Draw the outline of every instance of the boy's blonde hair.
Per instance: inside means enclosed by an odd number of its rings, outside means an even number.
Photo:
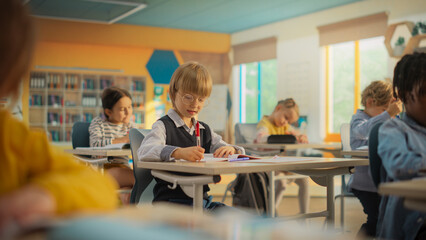
[[[392,87],[391,83],[383,81],[374,81],[364,89],[361,95],[361,102],[364,107],[366,107],[367,100],[368,98],[372,98],[375,105],[376,106],[383,106],[389,103],[392,97]]]
[[[209,97],[211,93],[212,87],[212,81],[211,76],[207,69],[201,64],[196,62],[188,62],[181,65],[176,69],[171,78],[169,92],[171,100],[174,106],[174,101],[178,91],[195,94],[201,97]]]
[[[34,44],[34,26],[28,12],[27,8],[23,6],[22,1],[16,0],[1,0],[0,3],[0,59],[0,97],[12,97],[12,104],[19,95],[19,88],[24,73],[28,71],[33,52]]]
[[[299,108],[297,104],[296,103],[293,98],[286,98],[288,99],[281,100],[278,102],[276,107],[280,105],[284,107],[285,108],[290,109],[294,109],[298,116],[299,114]]]

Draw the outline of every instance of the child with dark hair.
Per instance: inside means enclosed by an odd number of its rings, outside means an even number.
[[[378,153],[381,158],[387,176],[381,178],[386,182],[395,182],[414,178],[419,176],[419,169],[426,169],[426,53],[413,53],[415,54],[405,55],[397,64],[394,71],[393,88],[395,97],[400,98],[405,107],[406,111],[402,115],[400,119],[396,118],[383,123],[379,130],[379,136]],[[394,196],[383,196],[380,207],[377,234],[379,238],[390,239],[426,239],[426,224],[425,226],[426,213],[407,209],[404,206],[402,198]]]
[[[102,105],[105,118],[99,117],[94,118],[91,123],[89,128],[90,138],[90,147],[100,147],[112,144],[123,143],[129,143],[129,130],[137,125],[130,121],[133,113],[132,104],[132,99],[130,94],[127,90],[116,87],[105,88],[102,94]],[[116,157],[111,164],[105,165],[107,172],[115,178],[120,188],[131,188],[134,183],[134,177],[133,172],[128,165],[128,158],[120,158]],[[125,198],[123,201],[128,202]]]

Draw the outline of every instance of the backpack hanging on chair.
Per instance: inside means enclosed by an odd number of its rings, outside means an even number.
[[[269,209],[268,194],[269,194],[268,189],[269,183],[267,174],[264,172],[256,173],[238,174],[236,179],[235,179],[230,187],[233,199],[233,206],[254,209],[259,215],[263,215],[267,213]]]

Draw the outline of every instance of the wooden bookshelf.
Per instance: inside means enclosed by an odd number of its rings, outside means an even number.
[[[52,141],[57,142],[67,142],[71,141],[71,132],[73,124],[78,121],[90,122],[94,118],[103,114],[101,95],[104,88],[111,86],[117,86],[129,90],[133,99],[133,121],[137,124],[138,128],[143,128],[145,124],[146,77],[142,76],[120,76],[97,74],[76,73],[37,71],[30,72],[29,109],[29,122],[31,127],[43,129],[50,134]]]

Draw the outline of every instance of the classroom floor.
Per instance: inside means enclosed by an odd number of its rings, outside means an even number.
[[[342,232],[342,237],[345,239],[355,239],[356,234],[361,226],[366,220],[366,215],[362,212],[362,207],[358,199],[351,197],[347,197],[344,199],[345,203],[345,215],[344,232]],[[289,216],[297,214],[299,210],[298,205],[298,201],[297,197],[289,196],[284,196],[284,197],[278,209],[278,216]],[[310,212],[322,211],[326,209],[326,197],[311,197],[310,202]],[[336,228],[341,231],[340,220],[340,199],[337,199],[335,204],[336,218]],[[325,218],[312,218],[307,220],[308,225],[313,224],[322,226]],[[232,197],[227,197],[224,203],[230,206],[232,205]],[[222,197],[218,196],[214,197],[214,201],[221,201]]]

